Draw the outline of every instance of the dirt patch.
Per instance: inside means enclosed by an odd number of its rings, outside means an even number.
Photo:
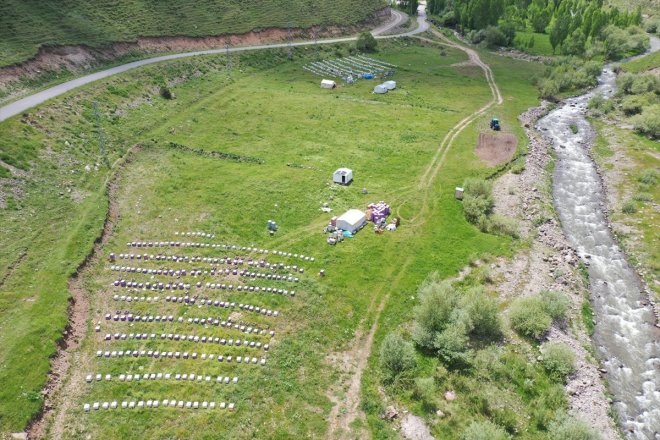
[[[74,378],[69,378],[68,385],[64,386],[68,371],[73,364],[72,357],[86,335],[89,310],[89,301],[83,281],[86,271],[97,263],[102,251],[102,247],[106,244],[113,230],[119,216],[116,200],[116,195],[118,187],[119,171],[132,160],[133,155],[140,150],[140,145],[130,148],[124,158],[117,161],[113,166],[114,172],[107,182],[109,205],[101,235],[97,238],[91,251],[80,265],[68,283],[68,287],[71,293],[69,308],[69,322],[58,344],[58,350],[56,354],[51,360],[51,366],[47,384],[42,392],[44,396],[44,405],[41,411],[30,423],[27,430],[29,439],[44,438],[48,424],[54,420],[50,434],[51,438],[60,439],[63,435],[62,416],[73,403],[75,399],[70,398],[68,388],[75,387],[74,383],[80,383]]]
[[[508,133],[482,133],[479,134],[478,143],[475,152],[478,157],[489,166],[493,166],[510,161],[516,150],[518,141],[515,135]]]
[[[422,418],[413,415],[409,413],[403,419],[401,423],[401,433],[404,438],[411,440],[434,440],[434,437],[432,436],[428,427]]]

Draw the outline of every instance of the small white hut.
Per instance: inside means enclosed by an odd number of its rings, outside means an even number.
[[[388,90],[385,86],[381,84],[382,85],[376,85],[374,88],[373,93],[378,94],[384,94],[388,92]]]
[[[329,89],[333,89],[336,88],[336,82],[332,80],[323,79],[321,82],[321,88]]]
[[[333,182],[344,185],[350,184],[353,179],[353,173],[351,169],[345,168],[339,168],[334,172],[333,177]]]
[[[336,228],[348,231],[352,234],[354,234],[366,224],[367,220],[365,213],[357,209],[350,209],[339,217],[336,221]]]

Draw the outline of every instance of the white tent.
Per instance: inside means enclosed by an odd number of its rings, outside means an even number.
[[[345,185],[348,185],[353,179],[353,173],[351,169],[345,168],[339,168],[334,172],[333,177],[333,182]]]
[[[341,216],[336,220],[336,227],[340,229],[348,231],[354,234],[366,224],[367,220],[365,213],[359,210],[355,209],[350,209]]]
[[[392,90],[396,88],[396,82],[391,80],[390,81],[386,81],[381,85],[384,87],[389,90]]]
[[[332,80],[323,79],[321,82],[321,88],[329,89],[333,89],[336,88],[336,82]]]
[[[380,94],[384,94],[388,92],[388,90],[385,86],[381,85],[376,85],[374,88],[373,93]]]

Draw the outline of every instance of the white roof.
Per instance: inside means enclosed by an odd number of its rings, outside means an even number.
[[[337,221],[346,222],[351,225],[356,225],[363,221],[366,217],[365,213],[357,209],[349,209],[337,219]]]
[[[352,170],[348,168],[339,168],[333,173],[336,174],[347,174],[352,173]]]

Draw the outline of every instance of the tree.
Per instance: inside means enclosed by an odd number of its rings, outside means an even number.
[[[568,35],[570,22],[570,18],[566,15],[561,15],[557,17],[550,33],[550,42],[552,46],[554,52],[557,47],[561,45]]]
[[[356,49],[361,52],[375,52],[377,49],[377,41],[374,37],[370,32],[362,32],[359,36],[356,42]]]
[[[446,327],[448,323],[452,312],[458,300],[457,295],[449,282],[441,282],[436,279],[432,278],[420,286],[419,292],[420,304],[414,308],[413,339],[420,346],[427,349],[433,349],[436,334],[442,332]]]
[[[534,32],[540,33],[544,33],[551,20],[551,16],[549,12],[545,8],[541,8],[534,3],[529,7],[528,14],[529,20]]]
[[[414,369],[416,366],[415,354],[414,349],[411,343],[406,341],[397,333],[390,333],[384,338],[380,351],[380,365],[388,380],[392,380],[404,372]]]
[[[514,301],[511,307],[509,315],[512,327],[519,333],[525,336],[538,339],[548,331],[552,323],[552,319],[545,309],[542,300],[538,297],[530,297],[528,298],[520,298]]]

